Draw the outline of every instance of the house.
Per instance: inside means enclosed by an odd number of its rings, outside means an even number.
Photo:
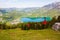
[[[56,22],[52,27],[52,29],[56,31],[60,31],[60,22]]]

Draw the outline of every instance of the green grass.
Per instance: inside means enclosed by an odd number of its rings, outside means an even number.
[[[51,29],[47,29],[39,30],[22,30],[18,28],[16,29],[10,29],[4,30],[0,30],[0,40],[60,40],[60,32],[57,32]]]

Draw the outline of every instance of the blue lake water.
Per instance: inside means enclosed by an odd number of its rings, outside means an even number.
[[[45,18],[44,17],[40,17],[30,18],[27,17],[19,19],[23,22],[41,22],[45,20]],[[46,17],[46,21],[50,21],[52,19],[50,17]]]

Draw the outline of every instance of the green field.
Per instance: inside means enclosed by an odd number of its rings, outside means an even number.
[[[18,28],[14,29],[12,29],[2,30],[0,28],[0,40],[60,40],[60,32],[57,32],[51,29],[47,29],[39,30],[22,30]]]

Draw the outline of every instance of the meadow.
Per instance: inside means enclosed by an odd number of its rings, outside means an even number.
[[[4,30],[0,29],[0,40],[60,40],[60,32],[55,31],[50,28],[46,29],[38,30],[22,30],[19,28],[15,28],[17,29],[8,29]]]

